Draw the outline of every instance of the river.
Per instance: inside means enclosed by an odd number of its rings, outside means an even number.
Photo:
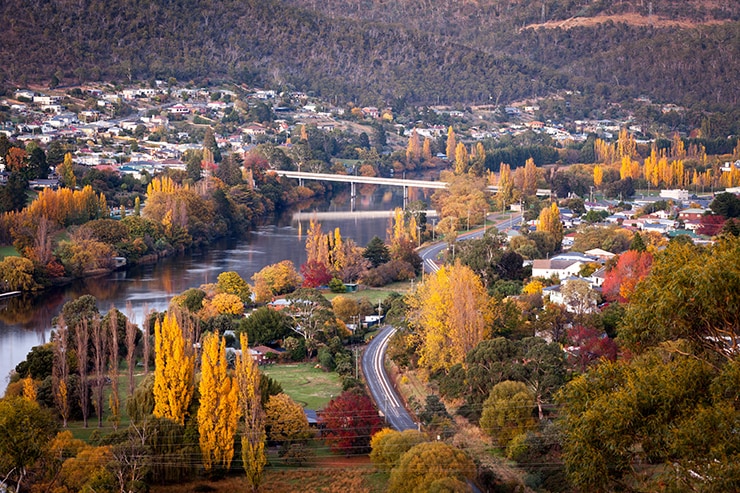
[[[313,210],[341,213],[323,215],[320,221],[325,232],[339,227],[343,237],[353,239],[360,246],[365,246],[374,235],[384,238],[391,209],[403,205],[400,194],[379,188],[365,187],[366,194],[358,196],[357,213],[349,213],[349,199],[345,196],[313,209],[303,209],[300,221],[292,213],[287,213],[268,224],[261,226],[241,240],[224,240],[210,246],[207,250],[195,251],[165,259],[155,264],[138,266],[101,277],[84,279],[64,287],[46,291],[36,296],[27,295],[0,301],[0,396],[4,394],[10,372],[24,359],[32,347],[49,341],[53,318],[58,315],[66,302],[87,294],[96,296],[100,313],[106,313],[112,305],[126,314],[128,305],[133,320],[140,324],[147,310],[163,311],[173,296],[193,287],[216,281],[219,274],[225,271],[236,271],[249,283],[253,274],[266,266],[286,259],[293,261],[297,269],[305,260],[305,234],[308,228],[307,214]],[[389,211],[385,218],[369,212],[379,210]]]

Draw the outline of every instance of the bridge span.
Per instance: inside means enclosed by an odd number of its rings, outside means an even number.
[[[408,201],[408,188],[444,189],[448,187],[448,183],[443,181],[438,181],[376,177],[371,177],[355,175],[343,175],[327,173],[319,173],[283,170],[271,170],[279,176],[298,179],[301,184],[306,180],[312,180],[351,183],[351,197],[353,210],[356,196],[356,184],[368,184],[403,187],[403,191],[404,209]],[[537,189],[537,196],[550,196],[552,191],[548,189]],[[495,193],[499,190],[497,186],[487,186],[488,191]]]

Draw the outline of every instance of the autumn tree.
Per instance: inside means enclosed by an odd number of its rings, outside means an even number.
[[[446,144],[446,154],[448,161],[452,162],[455,158],[455,153],[457,146],[456,135],[451,125],[448,128]]]
[[[388,491],[392,493],[423,493],[435,490],[435,484],[449,480],[455,480],[463,483],[474,478],[476,471],[474,463],[465,452],[441,441],[418,444],[401,456],[398,466],[391,471]],[[449,491],[444,488],[439,491]]]
[[[621,254],[618,258],[616,265],[607,271],[602,290],[603,295],[610,301],[618,301],[624,303],[629,302],[635,290],[637,284],[649,274],[653,261],[653,257],[651,253],[645,251],[641,252],[636,250],[631,249]]]
[[[41,288],[34,278],[34,266],[32,261],[24,257],[12,256],[7,256],[0,263],[0,285],[7,291],[33,291]]]
[[[76,186],[76,180],[73,169],[73,164],[71,152],[64,155],[64,159],[63,163],[58,166],[57,171],[61,178],[62,183],[64,187],[74,190]]]
[[[270,440],[283,443],[306,440],[310,435],[310,431],[308,421],[301,405],[297,403],[284,393],[281,393],[270,397],[265,407],[267,433]]]
[[[410,135],[406,151],[406,158],[407,164],[414,162],[415,163],[419,162],[422,154],[422,150],[419,136],[415,129],[412,129],[411,135]]]
[[[301,283],[301,278],[290,260],[285,260],[278,263],[267,266],[253,275],[255,297],[258,303],[268,302],[275,296],[288,293],[294,291]]]
[[[499,173],[499,177],[496,184],[497,188],[497,192],[495,197],[498,209],[505,210],[513,200],[514,196],[513,180],[509,164],[501,163]]]
[[[526,160],[523,174],[522,193],[526,196],[535,196],[537,189],[537,169],[533,157]]]
[[[132,316],[132,312],[130,303],[127,303],[127,313],[125,329],[126,356],[128,376],[128,394],[129,398],[133,396],[136,382],[134,372],[136,359],[135,356],[137,337],[139,335],[139,331],[136,325],[131,320]]]
[[[481,281],[470,268],[457,261],[454,265],[441,267],[435,274],[428,276],[419,286],[409,301],[410,309],[408,315],[409,323],[418,331],[420,364],[432,371],[447,370],[454,364],[463,362],[465,355],[481,341],[489,336],[493,317],[492,303]]]
[[[537,224],[537,231],[541,231],[550,234],[557,243],[559,245],[562,241],[564,234],[563,224],[560,219],[560,212],[557,205],[554,201],[550,206],[542,209]]]
[[[346,391],[331,400],[321,413],[320,420],[324,427],[323,432],[332,451],[348,455],[353,454],[363,454],[370,451],[370,439],[374,433],[380,430],[382,421],[373,402],[367,394],[356,391]]]
[[[469,163],[469,154],[466,146],[462,142],[458,142],[455,148],[454,159],[454,164],[455,174],[460,175],[467,172]]]
[[[154,416],[160,418],[166,418],[180,424],[184,423],[188,407],[193,395],[194,386],[193,382],[195,358],[193,354],[191,341],[187,340],[174,314],[168,312],[162,320],[156,319],[154,326],[154,347],[155,359],[154,382],[154,395],[155,401]]]
[[[229,271],[227,272],[222,272],[217,279],[219,289],[224,293],[238,296],[243,303],[249,303],[251,300],[251,292],[248,284],[236,271]]]
[[[208,472],[216,465],[229,469],[234,453],[234,438],[236,434],[239,415],[238,397],[239,393],[239,387],[236,381],[228,374],[225,339],[219,337],[218,333],[209,333],[204,337],[201,367],[201,377],[199,386],[200,404],[197,414],[199,441],[204,467]]]
[[[371,449],[370,458],[371,462],[381,470],[390,471],[399,464],[401,458],[408,450],[421,443],[429,442],[429,437],[422,432],[412,429],[401,431],[385,428],[373,434],[370,444]]]
[[[457,218],[458,224],[474,225],[482,223],[485,214],[489,209],[485,181],[469,174],[453,175],[448,172],[443,172],[440,178],[448,183],[447,187],[434,193],[432,200],[442,220],[451,217]]]
[[[260,383],[261,377],[256,363],[252,358],[248,350],[248,338],[242,333],[239,340],[243,352],[237,356],[235,373],[236,383],[239,393],[240,414],[244,419],[244,427],[241,438],[242,454],[242,462],[247,478],[248,483],[253,491],[257,491],[263,479],[263,473],[267,460],[265,449],[266,436],[265,425],[265,413],[262,406]]]
[[[603,167],[599,165],[595,165],[593,171],[593,180],[594,184],[597,188],[600,187],[603,182]]]
[[[105,384],[105,373],[108,345],[108,328],[101,323],[100,319],[95,317],[90,326],[90,336],[93,351],[92,355],[94,378],[92,384],[92,390],[93,404],[98,420],[98,427],[102,427],[104,395],[103,392]]]

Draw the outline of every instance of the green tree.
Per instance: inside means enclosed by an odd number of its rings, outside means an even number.
[[[239,322],[239,331],[248,335],[249,341],[256,345],[271,343],[275,341],[283,339],[292,333],[290,325],[291,319],[280,311],[267,307],[260,307]]]
[[[7,291],[31,291],[39,289],[41,287],[34,278],[34,266],[32,261],[24,257],[8,256],[0,262],[0,285]]]
[[[503,381],[492,388],[490,395],[483,405],[480,423],[483,430],[491,436],[498,445],[505,448],[515,436],[525,433],[533,424],[532,412],[535,406],[535,400],[533,394],[523,382]]]
[[[48,452],[49,445],[57,430],[58,426],[50,411],[42,408],[35,401],[31,401],[24,398],[7,398],[0,400],[0,469],[4,472],[2,477],[7,477],[15,483],[17,491],[24,491],[24,482],[31,468]]]
[[[389,249],[385,244],[378,236],[374,236],[367,245],[362,255],[372,263],[372,267],[377,267],[382,264],[388,262],[391,258]]]
[[[650,274],[636,285],[617,336],[632,351],[639,352],[668,340],[686,339],[725,358],[732,358],[738,348],[740,329],[737,322],[740,318],[740,299],[737,295],[740,291],[740,237],[728,236],[709,247],[697,247],[690,243],[672,241],[664,251],[656,253]]]
[[[437,481],[447,478],[456,479],[463,482],[475,478],[475,465],[466,453],[443,442],[426,442],[413,447],[401,457],[399,464],[391,473],[388,488],[390,493],[425,493],[430,491],[431,485]]]
[[[72,189],[75,189],[76,185],[76,179],[73,168],[72,154],[68,152],[65,154],[63,163],[59,166],[57,171],[61,177],[61,180],[64,187]]]

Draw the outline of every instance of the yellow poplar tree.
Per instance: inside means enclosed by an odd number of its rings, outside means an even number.
[[[76,186],[76,178],[73,171],[73,162],[71,153],[66,153],[64,157],[63,163],[59,166],[57,171],[60,176],[65,187],[74,190]]]
[[[425,138],[422,148],[422,156],[423,160],[428,161],[432,159],[431,145],[431,141],[429,138]]]
[[[244,419],[244,427],[241,439],[242,449],[242,460],[248,483],[251,485],[253,491],[257,491],[263,479],[264,469],[267,462],[265,450],[266,433],[265,428],[265,415],[261,404],[260,377],[256,362],[252,358],[248,349],[248,340],[246,334],[242,333],[240,337],[242,352],[236,359],[236,378],[239,391],[239,400],[240,412]]]
[[[202,454],[204,468],[209,472],[215,464],[220,464],[225,470],[229,469],[234,453],[234,439],[236,435],[239,416],[239,408],[238,404],[239,388],[234,380],[228,373],[225,338],[219,337],[218,333],[210,333],[203,339],[203,352],[201,366],[201,378],[199,387],[200,397],[200,405],[197,415],[200,447]]]
[[[481,281],[471,269],[457,261],[454,265],[442,267],[437,273],[429,276],[419,286],[410,300],[409,319],[417,330],[419,341],[419,364],[433,372],[442,369],[446,370],[455,364],[464,362],[465,355],[490,334],[493,317],[492,302]]]
[[[455,173],[459,175],[465,173],[467,170],[469,162],[469,156],[468,151],[465,145],[461,142],[456,145],[455,152]]]
[[[536,194],[537,186],[537,169],[535,164],[533,158],[526,159],[524,170],[523,193],[527,196],[532,196]]]
[[[498,207],[503,210],[510,204],[513,198],[513,180],[510,167],[507,163],[501,163],[498,182],[498,190],[496,195],[496,199]]]
[[[603,181],[603,170],[602,166],[598,165],[595,165],[593,170],[594,184],[596,187],[600,187]]]
[[[446,144],[446,154],[448,161],[453,161],[456,157],[455,153],[457,145],[455,133],[452,127],[453,126],[449,126]]]
[[[154,399],[155,405],[153,413],[155,417],[166,418],[178,423],[184,424],[186,413],[192,398],[194,389],[194,364],[195,360],[191,341],[186,340],[174,314],[168,312],[162,321],[157,320],[154,327],[155,343]]]
[[[562,222],[560,221],[559,210],[557,205],[554,201],[549,208],[543,208],[540,213],[537,225],[537,231],[541,231],[552,234],[558,243],[562,241],[564,233]]]
[[[419,136],[416,130],[417,129],[413,129],[409,138],[406,152],[406,156],[407,162],[418,162],[421,156],[422,152]]]

